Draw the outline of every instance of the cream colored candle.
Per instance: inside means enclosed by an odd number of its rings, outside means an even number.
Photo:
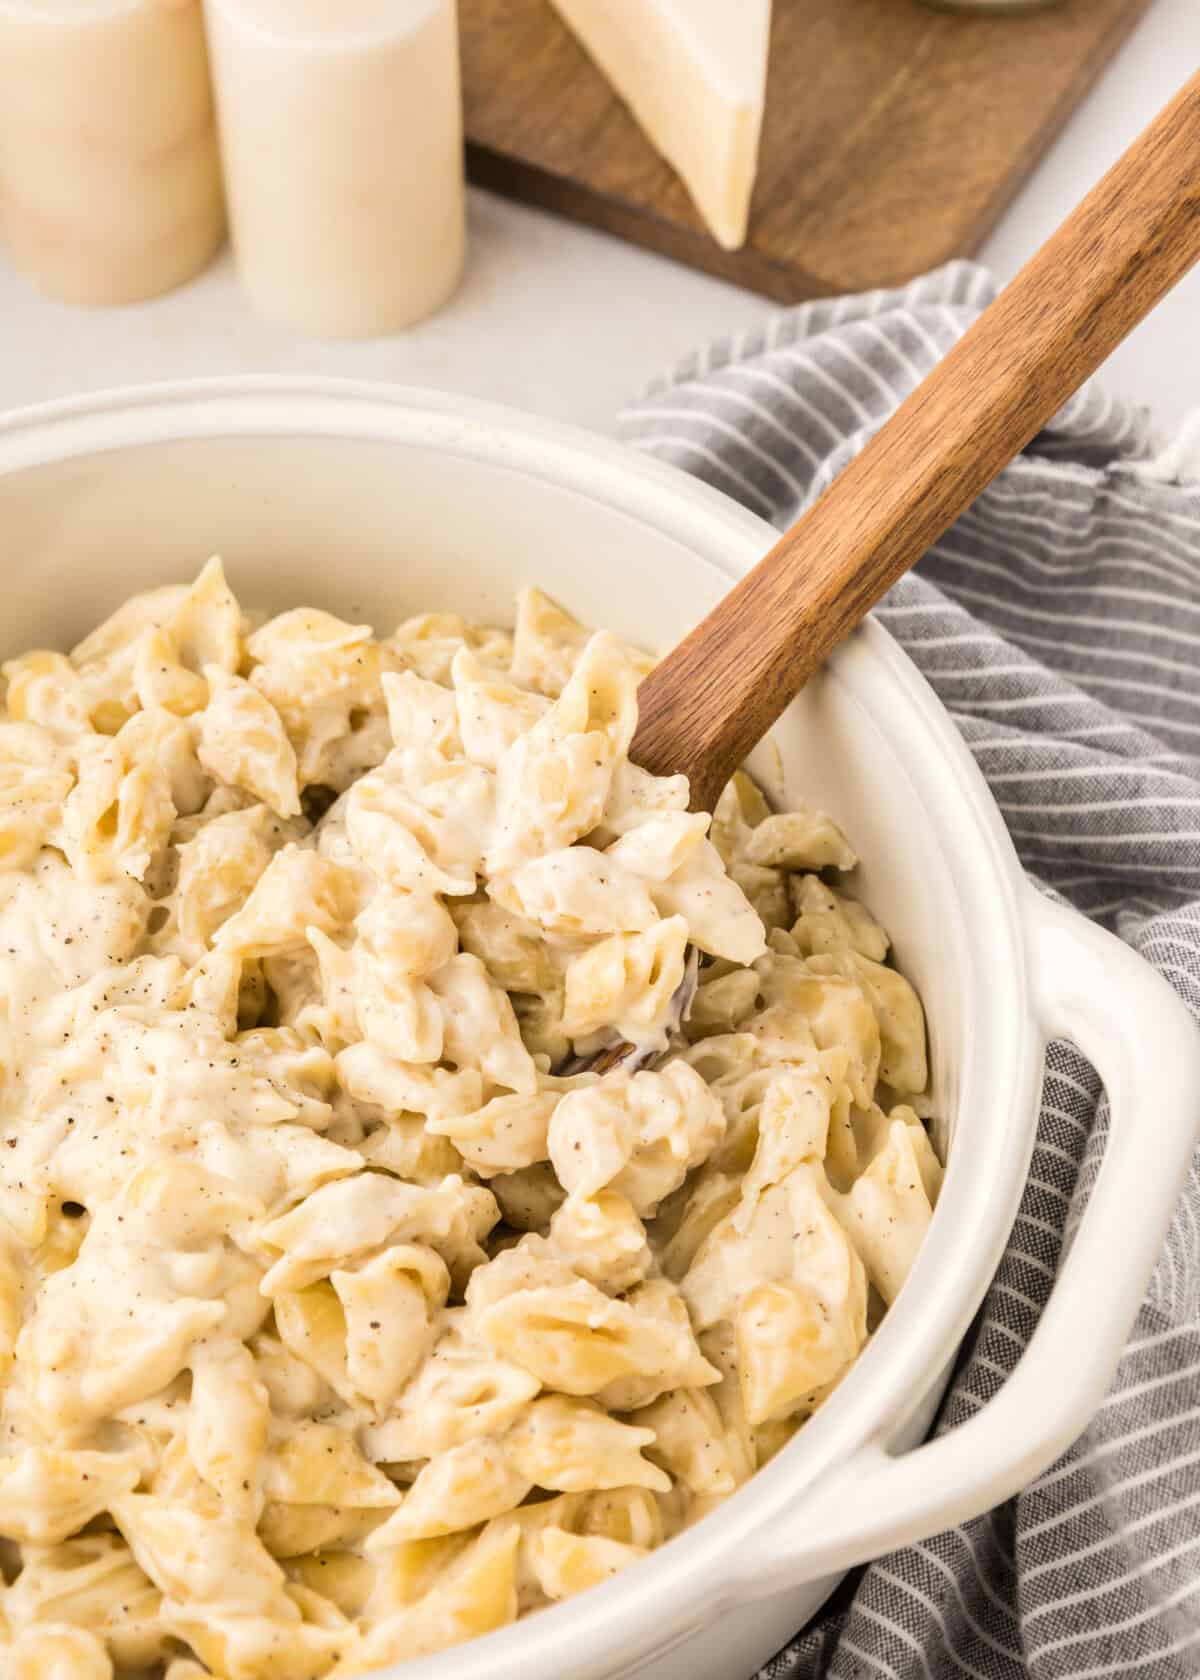
[[[211,257],[223,234],[225,220],[200,0],[0,0],[0,236],[14,262],[48,293],[69,302],[118,305],[157,294],[188,279]]]
[[[464,245],[462,129],[454,0],[208,0],[209,32],[233,240],[243,280],[256,310],[271,321],[319,336],[360,336],[395,331],[434,311],[446,298],[460,277]]]

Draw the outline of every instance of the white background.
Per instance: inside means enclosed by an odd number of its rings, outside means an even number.
[[[469,271],[458,295],[437,317],[402,336],[368,343],[314,344],[255,322],[239,294],[228,254],[190,287],[134,309],[94,312],[62,308],[38,299],[24,282],[0,263],[0,408],[110,386],[185,376],[243,372],[305,372],[417,383],[484,396],[608,430],[621,405],[696,344],[760,322],[775,308],[763,300],[587,230],[478,192],[471,194]],[[1041,164],[980,255],[1002,279],[1010,276],[1166,99],[1200,64],[1200,0],[1158,0]],[[1200,400],[1200,273],[1198,268],[1116,354],[1108,371],[1113,388],[1148,405],[1168,431]]]

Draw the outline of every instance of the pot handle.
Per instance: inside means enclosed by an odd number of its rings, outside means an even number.
[[[1036,1330],[1018,1363],[996,1395],[965,1423],[913,1450],[893,1455],[877,1435],[808,1489],[769,1534],[770,1554],[738,1584],[745,1594],[763,1595],[831,1575],[960,1523],[1008,1499],[1057,1459],[1078,1437],[1103,1400],[1137,1313],[1178,1198],[1200,1127],[1200,1030],[1170,985],[1121,941],[1074,911],[1063,909],[1026,886],[1025,920],[1035,1008],[1047,1037],[1072,1040],[1098,1070],[1109,1098],[1110,1122],[1101,1169]]]

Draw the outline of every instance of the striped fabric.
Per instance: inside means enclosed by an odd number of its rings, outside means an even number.
[[[1157,458],[1144,416],[1092,386],[1076,397],[883,604],[878,613],[948,706],[993,790],[1025,865],[1041,883],[1114,930],[1151,961],[1200,1014],[1200,462],[1190,463],[1187,439]],[[875,1563],[850,1578],[819,1619],[768,1665],[759,1680],[984,1677],[988,1680],[1097,1680],[1111,1676],[1172,1680],[1200,1675],[1200,1179],[1195,1167],[1107,1402],[1081,1442],[1010,1505]],[[780,315],[765,331],[735,338],[696,355],[621,417],[624,434],[648,452],[693,472],[780,525],[792,520],[968,325],[994,290],[984,270],[957,262],[901,290],[815,303]],[[1070,1046],[1051,1046],[1038,1143],[1017,1224],[938,1424],[948,1430],[989,1400],[1023,1350],[1053,1282],[1059,1254],[1099,1164],[1107,1116],[1095,1073]]]

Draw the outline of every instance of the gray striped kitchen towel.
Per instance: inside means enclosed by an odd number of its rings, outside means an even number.
[[[1037,880],[1127,939],[1200,1011],[1200,479],[1185,440],[1158,454],[1145,416],[1091,386],[1075,398],[877,610],[950,710],[993,790],[1024,863]],[[1079,1444],[1012,1502],[975,1521],[869,1565],[764,1671],[760,1680],[985,1677],[989,1680],[1094,1680],[1117,1675],[1169,1680],[1200,1675],[1200,1178],[1194,1169],[1107,1402]],[[650,453],[690,470],[780,525],[792,520],[968,325],[995,289],[983,269],[957,262],[900,290],[819,302],[780,314],[768,327],[697,354],[622,416],[624,435]],[[1050,1049],[1038,1144],[1017,1225],[938,1424],[948,1430],[988,1400],[1020,1355],[1052,1283],[1061,1243],[1097,1169],[1106,1117],[1095,1073],[1069,1045]]]

